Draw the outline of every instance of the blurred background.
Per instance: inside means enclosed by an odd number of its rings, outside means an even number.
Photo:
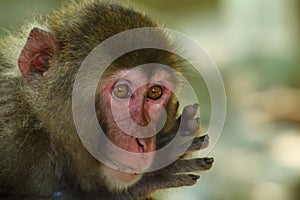
[[[172,0],[118,0],[123,3],[135,7],[151,16],[166,27],[185,33],[200,43],[207,51],[222,73],[226,88],[228,105],[226,123],[222,134],[217,144],[209,155],[215,157],[215,164],[210,171],[202,173],[199,183],[192,187],[172,190],[166,194],[157,194],[159,199],[184,200],[300,200],[300,53],[300,1],[296,0]],[[0,0],[0,27],[9,28],[21,25],[27,19],[32,19],[33,14],[46,14],[59,7],[61,0]],[[207,128],[210,108],[209,97],[202,81],[199,81],[199,96],[201,104],[201,116],[203,123],[203,129]],[[6,35],[5,29],[0,29],[0,35]]]

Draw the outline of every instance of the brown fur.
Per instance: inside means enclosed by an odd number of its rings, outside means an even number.
[[[63,191],[62,199],[132,199],[145,198],[155,190],[195,184],[197,177],[186,175],[177,175],[178,172],[188,172],[207,169],[211,167],[212,161],[207,159],[191,160],[185,163],[176,162],[167,168],[151,173],[145,174],[139,182],[125,190],[111,191],[108,187],[99,162],[90,155],[81,143],[76,133],[72,116],[71,105],[72,86],[78,69],[83,60],[92,49],[103,40],[117,33],[134,28],[143,27],[157,27],[156,23],[144,15],[119,5],[96,1],[79,1],[65,6],[51,15],[27,26],[19,33],[10,35],[0,41],[0,178],[0,197],[11,199],[55,199],[54,192]],[[32,76],[30,80],[25,80],[18,71],[17,60],[20,52],[32,27],[37,27],[50,32],[54,37],[59,49],[51,56],[49,75],[48,79]],[[121,66],[132,66],[149,62],[157,62],[178,68],[177,61],[171,54],[157,50],[148,50],[146,53],[142,51],[129,53],[116,62],[128,65],[112,65],[109,74]],[[158,147],[170,140],[178,127],[179,120],[176,120],[177,104],[174,97],[166,106],[169,113],[167,125],[161,133],[163,139],[159,139]],[[169,45],[165,35],[157,35],[157,43]],[[199,149],[203,141],[196,141],[192,150]],[[105,117],[100,117],[105,125]]]

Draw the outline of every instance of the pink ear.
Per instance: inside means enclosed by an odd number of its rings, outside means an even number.
[[[57,44],[54,37],[51,33],[45,31],[38,28],[33,28],[30,33],[24,46],[19,56],[18,61],[18,65],[21,72],[24,78],[28,78],[30,75],[35,74],[37,73],[42,74],[49,69],[50,65],[49,66],[49,61],[57,49]]]

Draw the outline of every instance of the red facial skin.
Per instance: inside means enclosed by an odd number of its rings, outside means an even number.
[[[171,95],[172,90],[174,86],[171,76],[167,71],[160,71],[151,77],[147,77],[145,73],[138,69],[133,69],[131,70],[121,71],[103,82],[99,89],[103,92],[104,100],[103,104],[107,105],[105,110],[108,116],[108,133],[106,133],[111,142],[123,149],[129,152],[138,153],[146,153],[155,151],[156,147],[156,126],[161,114],[160,108],[156,104],[163,106],[167,103]],[[120,162],[124,166],[140,166],[144,169],[148,168],[151,164],[153,160],[152,156],[135,158],[127,157],[125,158],[116,153],[112,157]],[[135,182],[140,178],[140,174],[122,172],[115,169],[107,168],[107,173],[114,177],[123,184],[130,184]],[[119,98],[113,94],[112,89],[120,82],[128,86],[131,92],[128,98]],[[139,134],[143,137],[143,133],[138,133],[135,127],[137,126],[144,127],[150,124],[148,131],[153,131],[154,136],[147,138],[140,138],[130,135],[130,133]],[[161,96],[157,99],[152,99],[148,97],[147,93],[151,87],[159,84],[163,90]],[[151,119],[149,112],[151,107]]]

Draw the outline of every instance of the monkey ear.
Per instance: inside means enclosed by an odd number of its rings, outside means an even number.
[[[49,61],[57,49],[57,44],[55,39],[53,35],[49,32],[42,30],[38,28],[33,28],[30,33],[24,46],[19,56],[18,61],[18,65],[21,73],[25,79],[35,74],[41,74],[41,75],[49,69],[50,65]]]

